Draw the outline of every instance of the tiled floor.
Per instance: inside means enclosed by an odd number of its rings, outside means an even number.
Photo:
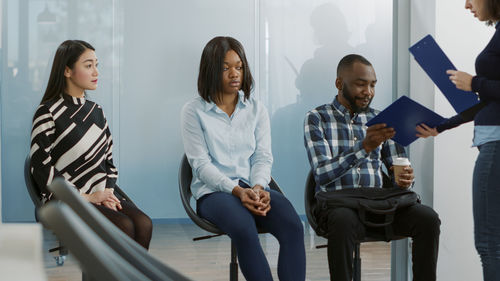
[[[150,253],[194,280],[220,281],[229,279],[230,240],[227,236],[223,236],[200,241],[193,242],[191,238],[208,234],[193,224],[155,224],[153,236],[150,248]],[[362,281],[390,281],[390,244],[382,242],[363,243],[361,247],[362,267]],[[307,259],[307,271],[306,280],[329,280],[328,267],[326,249],[316,249],[315,246],[326,243],[325,239],[317,237],[307,225],[305,236],[305,243]],[[75,259],[70,255],[66,260],[63,266],[57,266],[53,258],[53,254],[48,253],[48,249],[57,245],[55,238],[49,231],[44,230],[45,239],[44,243],[45,251],[45,266],[49,280],[57,281],[76,280],[81,280],[81,272]],[[275,280],[278,280],[276,270],[279,246],[277,240],[269,234],[260,234],[260,240],[269,262]],[[240,272],[240,280],[245,280]]]

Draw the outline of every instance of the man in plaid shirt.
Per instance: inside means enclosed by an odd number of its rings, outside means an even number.
[[[338,94],[331,103],[320,106],[306,114],[304,128],[305,145],[317,186],[317,192],[330,192],[345,188],[369,187],[381,188],[383,184],[382,163],[386,166],[393,180],[392,169],[392,159],[396,157],[407,157],[404,148],[390,139],[395,135],[395,131],[384,124],[378,124],[366,127],[366,123],[379,112],[369,107],[375,93],[376,75],[371,63],[360,55],[347,55],[339,62],[335,84]],[[413,237],[413,281],[423,280],[428,281],[436,280],[436,267],[439,244],[440,221],[436,212],[428,206],[417,204],[397,211],[392,226],[395,235]],[[341,207],[328,209],[318,214],[318,221],[323,223],[328,232],[328,257],[331,280],[351,281],[352,277],[353,252],[355,241],[363,239],[367,233],[381,231],[366,226],[360,221],[355,210]],[[412,167],[401,174],[399,182],[391,181],[401,188],[410,188],[414,178]]]

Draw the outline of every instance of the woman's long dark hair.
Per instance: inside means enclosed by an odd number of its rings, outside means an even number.
[[[241,89],[244,93],[245,99],[248,99],[253,86],[253,78],[250,71],[243,47],[239,41],[231,37],[224,37],[220,36],[214,38],[207,43],[202,53],[198,79],[198,91],[200,96],[207,102],[220,102],[223,87],[222,82],[224,63],[224,59],[227,52],[231,50],[235,51],[241,59],[243,70]]]
[[[65,67],[73,69],[75,63],[82,54],[88,49],[95,51],[94,47],[85,41],[77,40],[67,40],[60,44],[55,54],[50,75],[46,89],[41,101],[41,104],[56,98],[67,89],[66,78],[64,75]]]

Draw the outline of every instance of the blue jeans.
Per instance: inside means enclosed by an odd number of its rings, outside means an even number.
[[[493,141],[479,146],[479,154],[475,164],[473,179],[473,207],[474,223],[475,245],[480,256],[483,268],[484,281],[500,281],[500,141]]]
[[[281,193],[271,190],[271,208],[265,217],[254,215],[242,205],[240,199],[231,194],[223,192],[216,192],[205,195],[197,201],[197,211],[199,215],[213,223],[220,229],[228,234],[236,246],[240,268],[246,280],[264,281],[272,279],[270,268],[259,241],[257,227],[264,229],[276,237],[280,245],[278,263],[278,275],[280,280],[305,281],[305,253],[303,227],[301,221],[292,205]]]

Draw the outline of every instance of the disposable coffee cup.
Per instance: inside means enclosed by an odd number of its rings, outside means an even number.
[[[399,181],[399,176],[400,174],[405,172],[403,168],[410,167],[411,164],[408,158],[399,157],[393,159],[394,175],[395,175],[396,183],[400,182]]]

